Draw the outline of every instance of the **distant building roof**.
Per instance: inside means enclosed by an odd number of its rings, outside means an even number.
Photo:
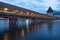
[[[49,10],[48,8],[47,13],[52,13],[53,11],[51,7],[49,7]]]

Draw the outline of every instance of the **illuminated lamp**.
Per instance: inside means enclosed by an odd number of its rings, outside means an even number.
[[[26,13],[29,14],[29,12]]]
[[[33,15],[33,13],[30,14]]]
[[[4,8],[4,10],[8,10],[8,8]]]

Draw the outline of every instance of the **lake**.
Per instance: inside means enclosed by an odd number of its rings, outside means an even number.
[[[16,27],[17,28],[14,28],[15,26],[13,25],[10,26],[9,24],[9,20],[7,19],[0,19],[0,40],[60,40],[60,20],[53,20],[46,22],[33,22],[33,23],[27,20],[18,20],[17,23],[18,23]],[[13,27],[13,29],[14,30],[10,31],[10,27],[12,27]]]

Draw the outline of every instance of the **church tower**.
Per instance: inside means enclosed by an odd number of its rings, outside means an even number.
[[[51,7],[49,7],[49,9],[47,11],[48,14],[46,15],[53,16],[53,11]]]

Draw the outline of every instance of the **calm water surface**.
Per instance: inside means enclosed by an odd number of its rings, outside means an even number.
[[[18,24],[16,29],[13,29],[11,32],[9,29],[10,25],[9,27],[9,20],[8,19],[4,20],[0,20],[0,40],[60,40],[60,20],[56,20],[47,22],[38,22],[40,23],[36,22],[29,24],[30,22],[26,20],[23,21],[19,20],[18,19]],[[12,26],[13,28],[13,25]]]

